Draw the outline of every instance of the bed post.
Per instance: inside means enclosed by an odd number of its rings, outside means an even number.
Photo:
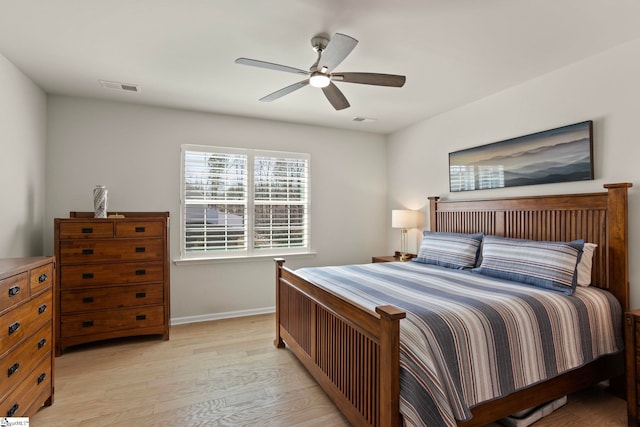
[[[380,316],[380,354],[379,373],[380,377],[379,396],[380,426],[397,427],[401,426],[400,413],[400,388],[399,373],[397,370],[399,366],[400,330],[400,319],[407,317],[405,312],[393,306],[388,305],[386,306],[379,306],[374,309]]]
[[[429,204],[429,230],[432,231],[436,231],[438,230],[437,223],[437,218],[436,213],[437,207],[437,203],[440,197],[438,196],[430,196],[429,198],[428,196]]]
[[[285,258],[275,258],[276,272],[276,303],[275,319],[276,325],[276,335],[274,341],[274,345],[278,348],[284,348],[285,346],[280,333],[280,316],[281,312],[280,307],[280,287],[281,269],[285,261]]]
[[[632,187],[631,183],[604,184],[608,192],[608,204],[607,229],[609,234],[608,241],[609,252],[606,256],[608,257],[608,277],[607,289],[621,302],[623,314],[630,310],[628,247],[628,212],[627,208],[628,198],[628,188]],[[610,379],[610,385],[613,393],[625,399],[625,392],[629,386],[625,382],[625,374]]]
[[[627,210],[628,194],[628,188],[632,187],[631,183],[604,184],[608,192],[608,221],[607,228],[609,235],[608,272],[608,281],[607,286],[609,291],[614,294],[621,303],[624,313],[630,309],[629,298],[628,245],[628,214]]]

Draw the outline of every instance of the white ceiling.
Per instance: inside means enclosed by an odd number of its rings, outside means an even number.
[[[0,0],[0,52],[48,93],[107,99],[209,112],[238,115],[384,133],[389,133],[418,121],[484,97],[631,40],[640,38],[640,0],[108,0]],[[234,64],[236,57],[247,57],[307,69],[316,60],[309,39],[319,32],[342,32],[361,42],[335,71],[375,72],[407,75],[407,82],[403,89],[338,83],[352,107],[336,112],[318,88],[306,87],[271,103],[258,102],[259,98],[302,79],[298,75]],[[142,93],[130,93],[100,87],[98,79],[141,85]],[[374,118],[375,122],[352,122],[355,116]]]

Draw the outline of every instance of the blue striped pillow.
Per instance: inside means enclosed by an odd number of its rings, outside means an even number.
[[[467,269],[475,267],[481,242],[483,237],[481,233],[474,234],[452,233],[423,231],[423,239],[416,258],[411,261],[441,266],[454,269]]]
[[[493,236],[484,236],[482,248],[482,261],[480,266],[472,270],[484,275],[523,283],[557,291],[569,295],[575,290],[577,278],[576,268],[581,256],[584,240],[579,240],[568,242],[556,242],[515,239]]]

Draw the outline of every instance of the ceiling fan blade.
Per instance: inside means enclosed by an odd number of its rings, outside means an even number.
[[[256,67],[269,69],[304,75],[309,75],[311,72],[296,68],[268,62],[258,60],[246,58],[238,58],[234,61],[239,64],[247,65]]]
[[[353,83],[384,86],[401,87],[405,84],[406,77],[401,75],[397,75],[373,73],[362,73],[356,72],[354,73],[336,73],[331,76],[332,80]]]
[[[335,84],[331,83],[326,87],[322,88],[324,94],[329,101],[336,110],[341,110],[350,107],[349,103],[344,95]]]
[[[282,97],[309,84],[309,80],[308,79],[293,84],[276,91],[260,99],[260,101],[266,102],[270,102]]]
[[[320,60],[317,68],[319,72],[327,68],[324,72],[332,70],[340,64],[345,59],[358,43],[358,40],[346,35],[337,32],[330,40],[326,48],[322,51]]]

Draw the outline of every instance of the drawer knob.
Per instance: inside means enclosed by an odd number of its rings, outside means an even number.
[[[43,348],[46,344],[47,341],[46,338],[42,338],[38,343],[37,345],[38,349],[39,349]]]
[[[95,251],[91,248],[84,248],[86,249],[82,249],[82,254],[85,255],[92,255],[94,252]]]
[[[135,275],[144,275],[146,274],[146,270],[144,269],[138,269],[135,271]]]
[[[93,228],[91,227],[83,227],[81,230],[82,233],[86,234],[93,233]]]
[[[135,227],[135,232],[138,233],[143,232],[141,233],[145,232],[145,227],[143,226],[137,226],[139,227]]]
[[[11,297],[18,295],[20,292],[20,286],[16,286],[18,285],[14,286],[13,286],[8,289],[8,296]]]
[[[82,299],[82,303],[92,303],[94,302],[94,298],[92,297],[83,297]]]
[[[82,279],[92,279],[94,278],[94,274],[92,273],[82,273]]]
[[[146,296],[146,292],[138,292],[135,294],[135,298],[145,298]]]
[[[13,324],[9,325],[8,330],[8,334],[11,335],[17,331],[20,327],[20,323],[18,322],[14,322]]]
[[[83,320],[82,325],[83,329],[85,327],[93,327],[94,323],[93,320],[89,320],[91,321],[84,321]]]
[[[38,314],[40,315],[44,313],[47,309],[47,305],[46,304],[42,304],[38,309]]]
[[[136,320],[146,320],[146,315],[142,314],[143,315],[136,315]]]
[[[46,373],[42,373],[38,378],[37,380],[37,384],[41,384],[46,378]]]
[[[17,411],[19,407],[19,405],[18,403],[14,403],[9,409],[7,412],[7,417],[13,417],[13,416]]]
[[[8,369],[8,373],[7,376],[10,377],[17,372],[20,366],[20,364],[16,362],[17,363],[12,364]]]
[[[146,250],[146,248],[144,247],[136,247],[135,250],[136,253],[144,253]]]
[[[48,280],[48,276],[45,272],[38,277],[38,281],[39,283],[43,283]]]

